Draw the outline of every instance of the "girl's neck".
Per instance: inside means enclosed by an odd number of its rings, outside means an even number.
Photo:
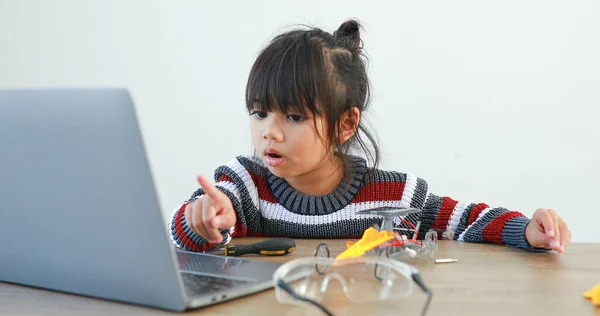
[[[331,159],[324,159],[322,163],[316,168],[309,172],[295,177],[285,179],[288,184],[297,191],[305,195],[319,196],[326,195],[334,191],[340,184],[344,176],[344,170],[341,159],[337,156],[333,156]]]

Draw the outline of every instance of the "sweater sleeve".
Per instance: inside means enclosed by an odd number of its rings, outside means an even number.
[[[220,230],[224,241],[218,244],[209,243],[202,237],[191,230],[185,218],[185,210],[186,206],[201,197],[205,193],[202,188],[197,189],[192,195],[190,199],[186,201],[175,209],[168,227],[170,238],[174,245],[185,250],[198,252],[210,250],[228,244],[233,237],[242,237],[248,235],[248,224],[260,231],[260,229],[255,227],[260,224],[259,217],[246,214],[250,212],[254,213],[258,212],[258,194],[251,175],[240,162],[240,156],[227,164],[217,168],[214,174],[215,186],[229,197],[235,210],[237,218],[234,226],[227,230]]]
[[[520,212],[502,207],[494,207],[482,202],[466,201],[458,201],[446,196],[440,196],[429,192],[427,181],[420,178],[413,178],[417,181],[407,182],[404,194],[409,194],[410,206],[423,209],[420,216],[421,224],[418,234],[423,237],[429,229],[445,232],[447,237],[459,241],[492,243],[525,249],[531,251],[548,251],[545,249],[533,247],[528,242],[525,235],[525,230],[531,220]],[[414,216],[412,221],[418,218]]]

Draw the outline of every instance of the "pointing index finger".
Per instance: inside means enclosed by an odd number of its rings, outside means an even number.
[[[212,182],[205,177],[201,175],[198,175],[197,178],[198,183],[200,184],[204,191],[206,195],[208,195],[214,201],[216,201],[219,197],[218,193],[220,192]]]

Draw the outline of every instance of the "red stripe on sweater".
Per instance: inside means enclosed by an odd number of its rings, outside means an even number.
[[[467,226],[468,225],[471,225],[478,217],[481,212],[485,209],[489,207],[490,206],[484,203],[479,203],[473,207],[470,213]]]
[[[436,219],[433,225],[433,229],[438,229],[445,230],[447,226],[455,206],[457,205],[458,201],[452,199],[448,197],[444,197],[444,198]]]
[[[503,244],[502,239],[502,232],[507,222],[511,219],[517,217],[524,217],[524,215],[519,212],[514,211],[510,211],[500,215],[491,221],[484,229],[482,233],[482,240],[485,241],[498,244]]]
[[[253,173],[248,170],[252,180],[258,191],[259,197],[259,199],[267,202],[274,203],[274,204],[278,203],[276,199],[274,197],[267,183],[266,179],[257,175]]]
[[[405,186],[405,182],[374,182],[362,186],[357,194],[354,198],[351,203],[369,202],[382,201],[397,201],[401,200],[402,196]]]
[[[234,183],[233,179],[232,179],[228,176],[224,174],[223,174],[218,178],[217,182],[224,182],[222,181]]]
[[[176,216],[175,224],[175,228],[177,236],[182,243],[194,251],[202,251],[202,248],[193,242],[187,235],[184,230],[182,221],[184,216],[186,206],[190,203],[186,203],[180,207]]]

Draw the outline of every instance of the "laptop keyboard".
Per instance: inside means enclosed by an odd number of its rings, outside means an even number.
[[[218,292],[225,289],[229,289],[242,284],[253,283],[252,281],[234,279],[230,279],[204,275],[181,272],[182,277],[186,294],[191,297]]]

